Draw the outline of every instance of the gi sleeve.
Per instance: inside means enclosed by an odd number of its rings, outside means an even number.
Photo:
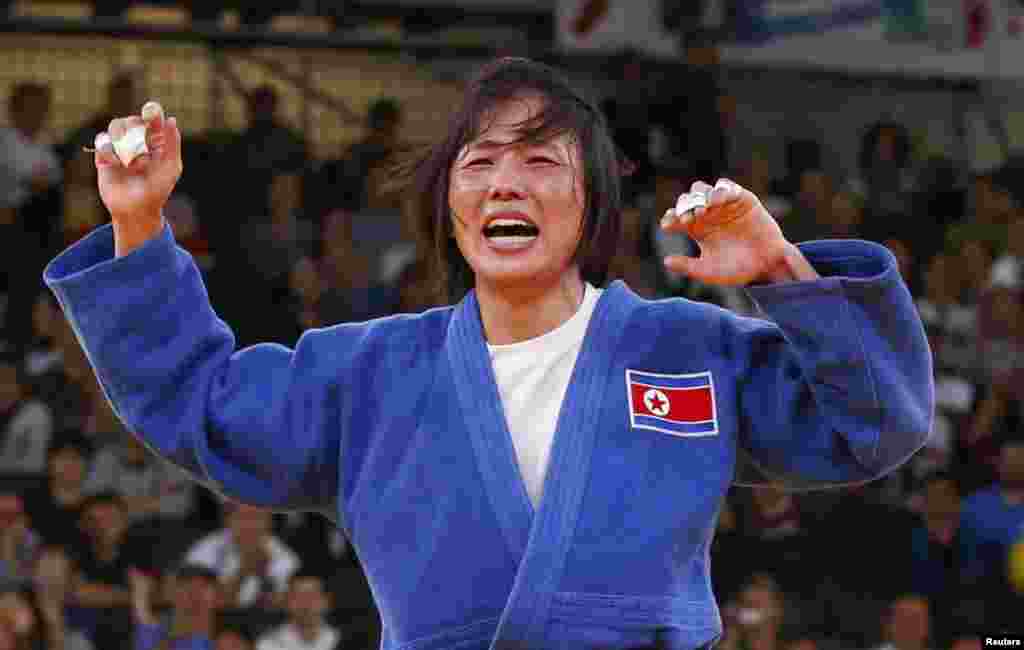
[[[236,351],[234,333],[213,311],[197,265],[186,251],[176,246],[169,225],[159,236],[127,255],[116,259],[111,225],[97,229],[55,258],[44,271],[44,280],[56,296],[118,417],[156,453],[190,473],[196,480],[231,497],[257,506],[330,511],[336,501],[339,478],[341,423],[330,404],[347,368],[345,343],[354,337],[327,330],[311,330],[302,336],[294,350],[275,344],[262,344]]]
[[[894,255],[881,245],[856,240],[831,240],[802,243],[798,247],[822,277],[817,280],[747,287],[748,293],[766,318],[729,318],[730,337],[738,342],[742,371],[738,390],[740,414],[738,484],[807,488],[863,482],[879,478],[907,461],[927,440],[934,415],[934,385],[931,353],[925,332],[909,292],[898,271]]]

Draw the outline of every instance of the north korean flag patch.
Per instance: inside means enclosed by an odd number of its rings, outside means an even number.
[[[626,369],[627,395],[630,407],[631,427],[649,429],[676,436],[710,436],[718,433],[713,381],[710,371],[687,374],[662,374]]]

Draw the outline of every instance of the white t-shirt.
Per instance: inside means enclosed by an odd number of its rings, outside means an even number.
[[[495,376],[505,415],[527,492],[535,507],[539,502],[559,412],[589,323],[601,292],[587,283],[580,307],[572,317],[557,328],[541,336],[525,341],[504,345],[488,345]]]
[[[318,637],[312,643],[308,643],[303,640],[295,626],[291,624],[286,624],[270,632],[259,640],[256,646],[256,650],[334,650],[340,639],[338,631],[330,626],[324,625],[320,630]]]
[[[185,564],[197,564],[216,572],[223,581],[236,576],[240,569],[240,557],[238,549],[228,529],[222,529],[206,536],[195,543],[188,552],[185,560]],[[299,569],[300,561],[297,555],[276,537],[272,536],[266,540],[266,548],[270,557],[266,578],[275,593],[282,593],[287,590],[289,578]],[[237,605],[243,607],[253,604],[260,596],[262,591],[259,578],[249,576],[242,584]]]

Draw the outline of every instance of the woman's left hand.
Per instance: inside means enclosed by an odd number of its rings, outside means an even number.
[[[701,251],[700,257],[670,256],[664,260],[668,269],[708,284],[730,286],[816,279],[818,275],[795,246],[786,240],[779,226],[753,193],[727,179],[721,179],[713,187],[699,180],[691,186],[689,194],[704,195],[707,204],[677,216],[674,206],[667,211],[660,225],[668,232],[685,232],[697,243]]]

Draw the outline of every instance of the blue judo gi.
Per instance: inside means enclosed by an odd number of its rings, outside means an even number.
[[[363,565],[383,622],[382,648],[389,650],[618,649],[645,646],[690,650],[720,637],[722,626],[709,575],[709,550],[722,498],[733,482],[816,486],[868,481],[906,462],[928,436],[933,412],[932,361],[924,331],[892,255],[881,246],[862,241],[819,241],[799,245],[823,279],[749,288],[766,319],[743,318],[711,305],[679,299],[644,301],[619,282],[609,284],[596,306],[561,409],[541,501],[535,510],[524,487],[498,394],[474,293],[453,307],[307,331],[293,349],[267,344],[236,351],[231,329],[215,315],[192,257],[176,245],[169,229],[129,255],[115,259],[112,229],[105,225],[61,254],[44,271],[119,417],[157,453],[225,495],[259,506],[322,511],[345,530]]]

